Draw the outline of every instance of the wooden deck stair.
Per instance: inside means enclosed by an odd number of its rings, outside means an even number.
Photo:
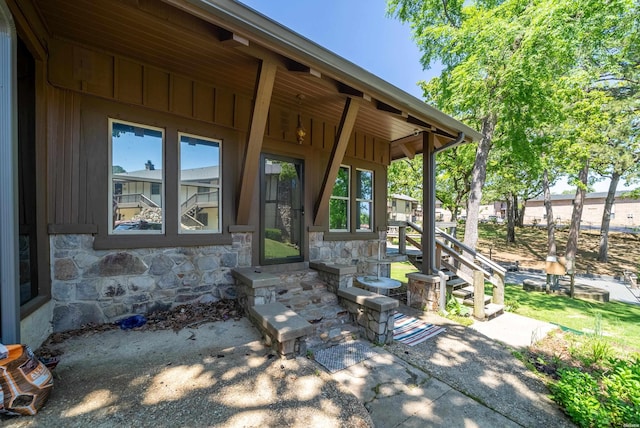
[[[447,294],[451,293],[460,303],[473,308],[474,317],[481,320],[487,320],[500,315],[504,310],[504,277],[506,272],[504,268],[456,239],[442,230],[436,228],[436,259],[439,263],[439,267],[447,277]],[[422,253],[420,244],[401,232],[398,239],[403,239],[403,234],[408,244],[419,250],[405,250],[408,260],[418,269],[422,269]],[[485,294],[484,287],[487,282],[493,285],[493,295]],[[421,227],[410,222],[403,222],[409,227],[422,234]],[[402,232],[403,226],[399,225]],[[481,305],[482,309],[475,306]]]

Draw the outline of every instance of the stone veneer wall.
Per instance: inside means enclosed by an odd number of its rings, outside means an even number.
[[[379,237],[380,241],[376,240],[346,241],[324,241],[324,232],[309,232],[309,261],[340,264],[357,266],[357,274],[376,274],[376,266],[366,260],[370,258],[377,258],[379,245],[381,245],[380,250],[381,258],[386,254],[386,231],[379,231]],[[380,276],[390,277],[390,264],[379,264],[380,272]]]
[[[83,324],[111,322],[136,314],[143,314],[158,310],[165,310],[181,304],[216,301],[223,298],[235,298],[236,292],[230,269],[251,265],[252,233],[235,233],[231,245],[193,247],[114,250],[93,250],[93,235],[52,235],[50,239],[51,251],[53,315],[53,332],[80,328]]]

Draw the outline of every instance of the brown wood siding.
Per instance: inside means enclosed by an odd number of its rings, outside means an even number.
[[[61,88],[119,101],[124,103],[143,106],[159,111],[173,113],[180,116],[201,120],[227,127],[248,131],[252,105],[251,98],[237,93],[225,87],[217,87],[180,75],[156,68],[122,56],[91,51],[67,41],[52,38],[50,45],[49,77],[52,84]]]
[[[49,80],[55,87],[48,86],[48,125],[47,138],[49,150],[49,180],[51,190],[48,194],[49,217],[48,223],[56,226],[102,224],[105,202],[94,189],[96,171],[104,168],[108,153],[105,143],[109,131],[101,129],[83,130],[83,143],[80,142],[81,115],[91,114],[79,106],[84,94],[121,103],[125,112],[128,106],[138,106],[155,111],[159,114],[173,114],[177,119],[185,118],[240,131],[243,136],[249,129],[253,106],[252,98],[223,86],[216,86],[114,54],[94,51],[62,39],[52,39],[50,45]],[[300,152],[311,162],[315,162],[331,151],[335,143],[337,123],[321,117],[311,117],[303,111],[300,117],[307,134],[302,144],[298,144],[295,136],[298,114],[298,106],[285,107],[272,103],[265,136],[278,144],[279,150],[285,153]],[[359,159],[385,166],[389,160],[389,145],[383,141],[376,139],[363,130],[357,130],[351,135],[345,156],[344,164]],[[246,141],[237,139],[231,143],[236,146],[237,153],[242,154]],[[229,190],[237,188],[233,181],[226,181]],[[131,120],[119,112],[117,118]],[[85,123],[97,123],[95,119]],[[241,163],[242,155],[236,160]]]
[[[87,171],[86,166],[82,165],[80,140],[78,95],[70,91],[59,90],[48,86],[47,91],[48,108],[47,113],[48,179],[51,191],[48,193],[49,223],[70,223],[83,222],[90,220],[87,216],[86,208],[81,209],[79,200],[80,186],[86,186]]]

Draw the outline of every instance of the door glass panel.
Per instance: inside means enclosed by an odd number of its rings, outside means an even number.
[[[262,167],[262,188],[261,263],[265,264],[282,263],[302,260],[303,229],[302,182],[302,161],[267,156],[263,156]]]

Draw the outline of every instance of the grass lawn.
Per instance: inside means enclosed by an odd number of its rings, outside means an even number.
[[[300,255],[299,250],[291,246],[284,243],[269,239],[265,239],[265,254],[266,258],[279,258],[294,257]]]
[[[640,306],[618,302],[609,302],[605,303],[576,299],[571,299],[567,296],[524,291],[520,285],[507,284],[505,288],[505,303],[517,302],[518,306],[514,313],[532,318],[556,324],[573,332],[586,333],[593,333],[596,328],[596,315],[600,314],[600,324],[599,328],[603,336],[612,342],[614,346],[633,352],[640,352]]]
[[[406,273],[413,273],[418,271],[411,263],[407,261],[408,262],[391,263],[391,272],[390,277],[401,282],[406,284],[408,281],[406,277]]]

